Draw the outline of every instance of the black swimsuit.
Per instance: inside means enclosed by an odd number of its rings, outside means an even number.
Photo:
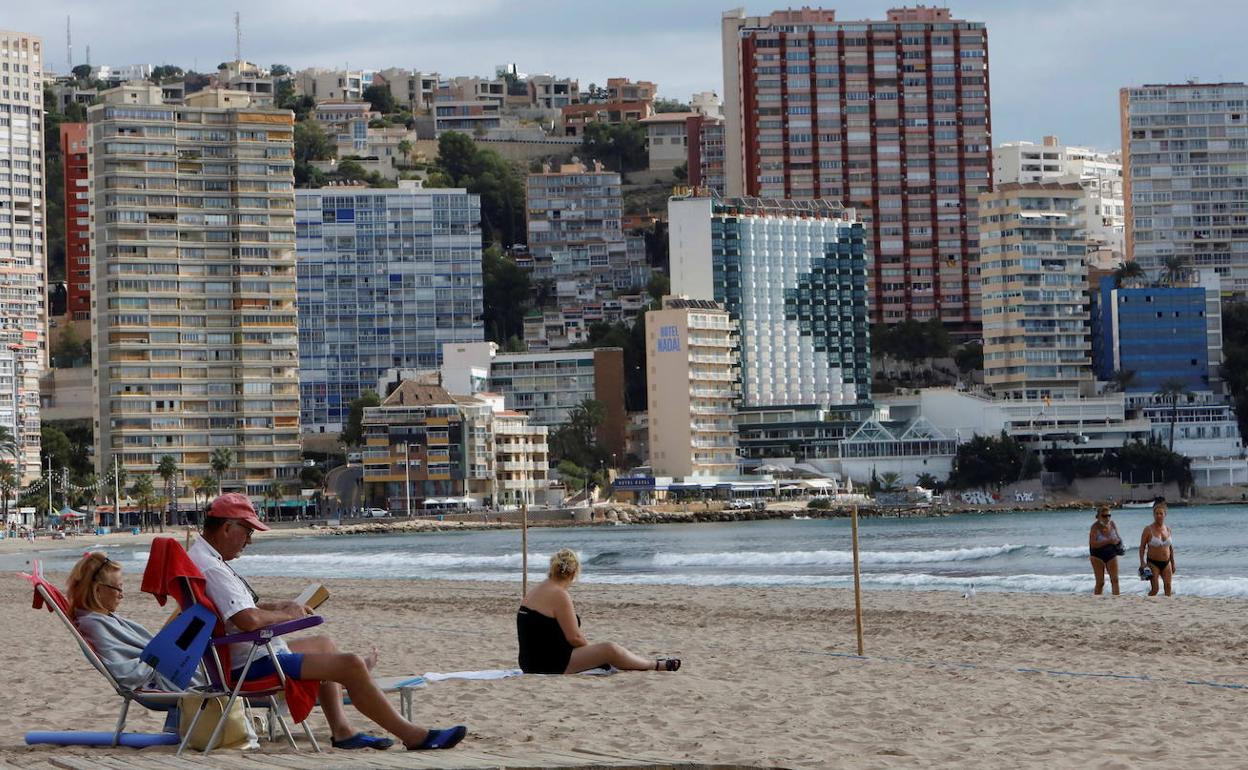
[[[527,607],[522,606],[518,610],[516,620],[519,645],[519,666],[524,673],[551,674],[561,674],[566,673],[573,647],[567,640],[557,619],[543,614]],[[578,615],[577,622],[579,627],[581,621]]]

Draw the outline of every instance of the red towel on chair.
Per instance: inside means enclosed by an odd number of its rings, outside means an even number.
[[[142,579],[141,590],[155,596],[159,604],[164,605],[171,594],[182,608],[198,603],[212,610],[218,619],[213,636],[225,635],[226,631],[221,615],[207,594],[205,578],[179,542],[172,538],[155,538],[151,544],[149,559]],[[293,720],[299,724],[309,715],[317,701],[320,680],[295,680],[288,677],[285,688],[285,698]],[[273,675],[248,681],[242,692],[269,690],[278,688],[280,681],[277,675]],[[228,648],[222,647],[218,651],[227,673],[231,671]],[[188,584],[192,595],[185,595]]]

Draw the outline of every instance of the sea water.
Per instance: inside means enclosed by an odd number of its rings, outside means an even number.
[[[564,546],[577,551],[583,563],[582,580],[587,583],[670,584],[705,586],[852,586],[850,523],[845,518],[676,525],[640,525],[529,529],[529,570],[531,579],[542,578],[550,554]],[[1092,510],[965,514],[928,518],[863,518],[860,522],[860,554],[864,587],[871,589],[948,590],[1063,592],[1089,592],[1093,581],[1087,546]],[[256,540],[234,564],[243,575],[333,578],[364,578],[520,581],[520,534],[517,529],[434,533],[316,537],[268,537]],[[1167,520],[1175,532],[1176,592],[1186,595],[1248,597],[1248,506],[1172,507]],[[1143,527],[1152,520],[1150,510],[1115,510],[1113,516],[1128,552],[1119,559],[1123,592],[1143,592],[1148,586],[1137,579],[1138,548]],[[147,546],[110,546],[110,555],[136,575],[147,561]],[[41,552],[47,570],[67,571],[87,544],[83,538],[72,550]],[[0,556],[0,570],[25,569],[26,554]]]

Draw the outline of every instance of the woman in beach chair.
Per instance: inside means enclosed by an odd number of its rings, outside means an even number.
[[[645,659],[612,642],[590,644],[580,629],[580,617],[576,614],[568,588],[579,575],[580,564],[575,552],[563,548],[551,558],[547,578],[526,594],[517,613],[517,629],[519,644],[519,666],[526,673],[555,674],[572,674],[609,665],[622,670],[645,671],[678,671],[682,662],[677,658]]]
[[[1089,537],[1090,560],[1094,571],[1095,582],[1094,595],[1101,595],[1104,589],[1105,579],[1107,572],[1110,579],[1113,595],[1120,595],[1118,563],[1117,558],[1124,550],[1121,538],[1112,519],[1110,508],[1104,504],[1097,508],[1095,520],[1091,527]]]
[[[185,689],[158,672],[150,665],[140,660],[140,654],[154,636],[144,627],[115,613],[124,597],[124,581],[122,565],[109,559],[104,552],[95,551],[85,554],[72,569],[67,583],[67,595],[75,616],[74,620],[83,636],[94,647],[103,663],[119,684],[132,690],[151,689],[177,692]],[[196,672],[191,685],[208,684],[202,672]]]

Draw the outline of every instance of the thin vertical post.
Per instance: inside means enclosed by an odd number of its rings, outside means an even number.
[[[410,521],[412,515],[410,478],[410,441],[405,439],[404,446],[405,478],[406,516]]]
[[[528,561],[527,540],[527,529],[528,525],[527,508],[527,500],[522,499],[521,507],[522,521],[522,596],[527,595],[527,575],[528,571],[527,566]]]
[[[860,564],[858,526],[858,505],[852,505],[851,524],[853,562],[855,617],[857,644],[857,654],[861,657],[864,653],[863,627],[861,598]]]

